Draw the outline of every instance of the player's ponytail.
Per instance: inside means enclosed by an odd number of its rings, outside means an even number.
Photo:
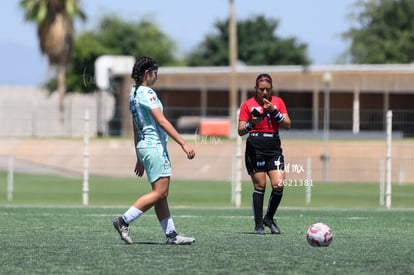
[[[133,67],[131,75],[132,79],[134,79],[135,83],[136,89],[141,85],[142,85],[143,78],[146,70],[158,70],[158,66],[155,60],[150,57],[146,56],[141,56],[143,57],[138,58],[135,63]]]

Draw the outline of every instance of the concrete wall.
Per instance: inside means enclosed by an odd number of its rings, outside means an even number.
[[[113,96],[108,93],[81,94],[77,93],[70,93],[65,96],[65,119],[62,123],[59,118],[58,101],[58,97],[57,93],[49,94],[48,91],[33,87],[4,86],[0,88],[0,136],[9,137],[36,137],[65,136],[74,137],[83,136],[84,132],[84,122],[85,112],[89,110],[90,120],[90,125],[89,130],[91,135],[96,135],[98,128],[98,106],[101,106],[101,115],[103,131],[107,131],[107,127],[108,121],[113,117],[114,103]]]

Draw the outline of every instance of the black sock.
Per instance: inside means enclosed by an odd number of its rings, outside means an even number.
[[[283,195],[283,190],[281,191],[273,190],[269,198],[267,211],[266,216],[272,219],[274,219],[273,218],[280,203]]]
[[[263,207],[264,195],[264,191],[256,189],[255,188],[252,197],[252,204],[255,223],[257,225],[262,223],[263,215]]]

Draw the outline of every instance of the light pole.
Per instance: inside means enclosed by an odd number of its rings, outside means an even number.
[[[229,52],[230,74],[230,81],[229,104],[229,108],[231,124],[231,130],[230,137],[236,137],[237,113],[237,72],[236,68],[237,64],[237,57],[238,53],[237,46],[237,28],[235,16],[234,0],[230,0],[229,29]]]
[[[330,87],[332,79],[332,77],[330,73],[326,71],[323,75],[324,93],[324,111],[323,132],[324,148],[324,152],[321,158],[323,162],[323,180],[324,182],[328,182],[329,176],[328,172],[329,166],[328,168],[329,154],[329,133],[330,111]]]
[[[231,124],[231,130],[230,137],[236,137],[236,152],[234,170],[233,186],[234,186],[232,197],[234,196],[234,201],[236,208],[240,208],[241,202],[242,185],[241,184],[241,168],[242,164],[241,151],[241,137],[236,134],[237,130],[237,104],[238,93],[237,82],[237,58],[238,54],[237,41],[237,27],[235,15],[235,9],[234,4],[235,0],[229,0],[230,7],[229,22],[229,55],[230,75],[230,79],[229,108]]]

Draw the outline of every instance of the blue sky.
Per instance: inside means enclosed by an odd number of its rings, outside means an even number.
[[[236,20],[242,20],[257,15],[262,15],[279,20],[279,26],[275,34],[283,38],[296,37],[299,42],[308,44],[308,54],[315,65],[323,65],[334,64],[338,55],[348,47],[339,35],[349,29],[351,25],[346,16],[355,0],[234,0],[236,9]],[[102,15],[115,14],[126,20],[138,20],[144,16],[152,18],[164,33],[175,41],[181,53],[185,53],[196,47],[206,35],[214,31],[214,23],[219,20],[225,20],[229,13],[229,0],[153,0],[149,1],[135,0],[81,0],[81,5],[88,17],[87,23],[76,23],[77,32],[95,27]],[[44,82],[51,73],[48,69],[47,58],[41,54],[39,50],[35,25],[25,21],[23,13],[19,6],[20,0],[8,0],[2,2],[2,7],[0,19],[1,30],[0,35],[0,55],[1,59],[0,76],[0,85],[25,85],[34,86]]]

